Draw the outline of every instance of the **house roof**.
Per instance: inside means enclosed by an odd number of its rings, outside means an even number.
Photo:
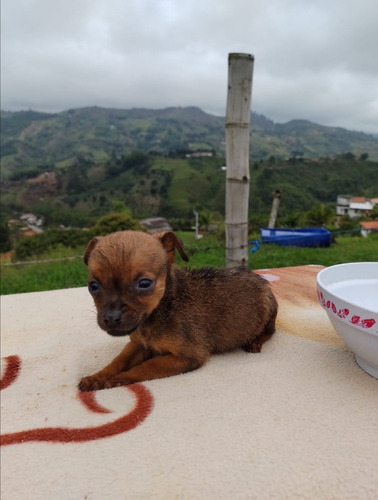
[[[361,222],[360,225],[365,229],[374,230],[378,230],[378,221],[368,221],[366,222]]]
[[[356,197],[352,197],[351,200],[352,203],[365,203],[367,201],[366,198],[367,197],[362,197],[354,196]]]

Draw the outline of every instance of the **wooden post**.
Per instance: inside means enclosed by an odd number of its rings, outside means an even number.
[[[279,189],[276,189],[272,194],[273,199],[271,212],[269,221],[268,226],[268,228],[274,228],[276,222],[279,205],[280,203],[281,193]]]
[[[225,210],[226,238],[226,267],[241,266],[248,266],[248,222],[249,188],[250,177],[249,170],[249,128],[251,109],[251,96],[254,56],[247,54],[230,53],[228,60],[228,87],[226,121],[225,127],[226,143],[226,164],[227,168],[226,183],[226,206]]]

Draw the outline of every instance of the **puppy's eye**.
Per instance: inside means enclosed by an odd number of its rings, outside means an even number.
[[[91,280],[88,284],[88,286],[89,292],[94,293],[98,291],[100,287],[99,283],[95,280]]]
[[[152,288],[154,282],[150,279],[146,278],[142,278],[137,282],[136,287],[137,290],[142,291],[148,290]]]

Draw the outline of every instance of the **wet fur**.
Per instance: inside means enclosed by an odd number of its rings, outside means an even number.
[[[100,293],[92,293],[97,308],[99,326],[112,335],[125,335],[130,331],[130,341],[119,355],[106,367],[94,375],[82,379],[78,387],[85,391],[106,388],[165,377],[194,370],[203,365],[211,354],[226,352],[241,348],[251,352],[260,352],[262,344],[271,337],[275,330],[277,303],[268,283],[265,279],[245,268],[216,269],[208,268],[189,270],[178,268],[173,265],[176,248],[184,260],[188,260],[180,242],[172,232],[151,236],[140,232],[124,231],[101,238],[96,238],[89,243],[84,259],[89,268],[90,276],[89,281],[96,279],[101,285]],[[154,280],[154,288],[146,292],[135,292],[135,284],[142,275]],[[118,326],[109,327],[103,322],[108,310],[123,311]]]

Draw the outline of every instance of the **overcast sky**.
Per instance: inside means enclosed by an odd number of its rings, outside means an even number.
[[[93,105],[116,108],[186,106],[197,106],[210,113],[224,116],[227,96],[227,59],[230,52],[252,53],[255,58],[252,97],[252,109],[278,122],[285,122],[297,118],[307,119],[320,124],[378,133],[378,0],[1,0],[2,45],[1,72],[2,87],[1,108],[7,110],[32,109],[42,111],[57,111]]]

